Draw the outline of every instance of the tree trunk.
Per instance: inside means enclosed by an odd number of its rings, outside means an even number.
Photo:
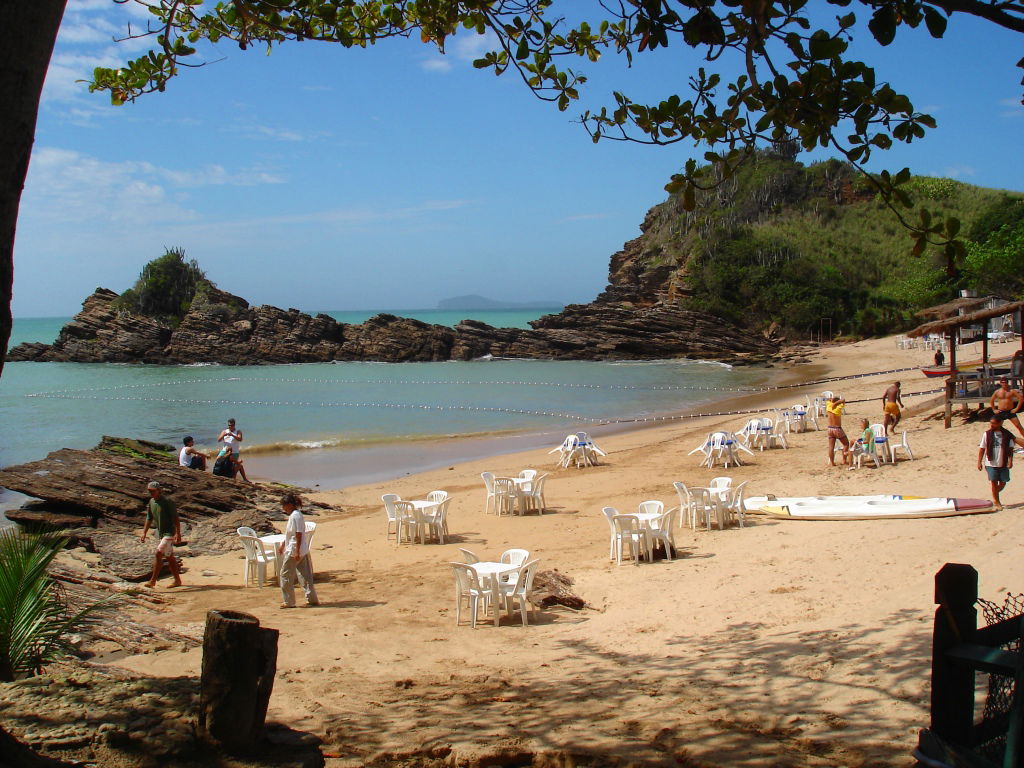
[[[210,610],[207,615],[203,646],[200,707],[198,725],[216,744],[231,755],[249,755],[260,747],[264,724],[276,670],[278,630],[261,628],[257,618],[245,613],[223,610]]]
[[[5,358],[12,325],[11,306],[13,279],[13,259],[18,209],[31,154],[41,93],[67,0],[31,0],[31,2],[8,1],[0,2],[0,104],[4,104],[3,130],[0,134],[0,374]]]

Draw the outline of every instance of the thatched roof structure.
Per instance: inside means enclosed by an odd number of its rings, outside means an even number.
[[[1015,301],[993,307],[972,312],[968,314],[956,315],[933,321],[921,325],[906,334],[911,337],[917,337],[932,333],[943,333],[955,328],[979,323],[993,318],[1016,313],[1024,310],[1024,301]],[[980,302],[987,302],[991,297],[984,299],[972,299],[968,301]]]
[[[917,316],[938,319],[942,319],[959,315],[961,311],[968,312],[982,308],[990,301],[999,298],[994,296],[959,298],[949,302],[920,310],[914,314]]]

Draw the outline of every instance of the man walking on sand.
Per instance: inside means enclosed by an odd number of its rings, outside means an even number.
[[[1024,406],[1024,397],[1020,391],[1010,388],[1008,378],[1002,376],[998,381],[998,387],[990,399],[990,406],[993,412],[993,417],[1001,422],[1010,421],[1015,425],[1019,433],[1024,437],[1024,431],[1017,415]]]
[[[296,493],[288,492],[283,495],[280,503],[283,511],[289,515],[284,540],[279,546],[278,555],[282,600],[281,609],[295,608],[294,587],[297,579],[303,588],[308,606],[319,605],[309,553],[309,538],[306,534],[306,523],[300,508],[302,502]]]
[[[1003,427],[1003,421],[993,415],[990,421],[990,427],[981,437],[978,454],[978,471],[982,470],[983,462],[991,484],[991,493],[995,509],[1002,510],[1000,494],[1010,479],[1010,468],[1012,468],[1015,443],[1024,446],[1024,441],[1014,437],[1012,433]]]
[[[843,445],[843,465],[850,462],[850,445],[849,440],[842,426],[842,417],[846,401],[837,395],[833,395],[826,401],[826,415],[828,422],[827,430],[828,444],[828,457],[830,466],[836,466],[834,459],[835,444],[837,440]]]
[[[901,408],[905,408],[901,396],[901,383],[896,381],[886,389],[882,399],[884,416],[883,425],[885,428],[887,436],[892,434],[892,430],[897,426],[901,419]]]
[[[154,556],[154,564],[151,578],[145,586],[154,587],[160,574],[163,560],[166,559],[174,580],[171,587],[181,587],[180,566],[173,552],[173,546],[181,544],[180,520],[173,501],[163,496],[163,489],[158,481],[150,481],[147,486],[150,497],[147,509],[146,519],[140,541],[144,542],[151,527],[157,531],[158,541]]]

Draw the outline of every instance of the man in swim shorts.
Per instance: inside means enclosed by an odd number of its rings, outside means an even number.
[[[887,388],[883,396],[883,412],[884,414],[883,425],[886,431],[886,435],[891,435],[893,430],[897,426],[901,419],[901,408],[905,407],[902,402],[901,393],[901,384],[898,380]]]
[[[828,458],[831,466],[836,466],[834,459],[835,444],[838,439],[843,447],[843,465],[850,462],[850,442],[842,426],[842,417],[846,401],[837,395],[834,395],[827,400],[825,409],[828,422],[827,430],[828,444]]]
[[[144,542],[151,527],[156,530],[159,538],[155,552],[152,575],[146,586],[154,587],[160,574],[163,560],[166,559],[174,580],[172,586],[177,587],[182,585],[180,574],[180,566],[174,554],[173,547],[181,544],[180,520],[174,504],[171,500],[163,496],[163,489],[158,481],[150,481],[147,486],[150,498],[147,508],[146,519],[140,541]]]
[[[243,439],[242,432],[236,428],[236,424],[235,419],[231,418],[227,420],[227,427],[218,435],[217,442],[224,442],[226,447],[230,449],[232,461],[235,473],[240,474],[242,478],[245,482],[250,482],[246,475],[243,463],[240,457],[240,448],[239,444]]]
[[[993,412],[993,418],[999,419],[1001,423],[1008,420],[1014,424],[1020,434],[1024,437],[1024,431],[1017,415],[1024,406],[1024,396],[1019,390],[1013,389],[1009,386],[1009,378],[1001,377],[998,381],[998,387],[990,399],[990,406]]]

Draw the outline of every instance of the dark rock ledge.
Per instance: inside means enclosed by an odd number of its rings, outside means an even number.
[[[645,305],[606,294],[589,304],[567,306],[561,313],[534,320],[532,329],[495,328],[469,319],[452,328],[382,313],[358,325],[339,323],[325,314],[311,316],[294,309],[286,311],[270,306],[251,307],[243,299],[214,289],[194,302],[182,320],[174,327],[149,317],[116,310],[114,292],[100,288],[84,301],[82,311],[62,329],[54,344],[26,343],[9,350],[7,361],[114,362],[181,364],[204,362],[238,365],[252,364],[345,361],[379,361],[392,362],[470,360],[488,356],[540,359],[587,360],[657,359],[687,357],[738,363],[763,362],[779,351],[776,340],[729,325],[712,316],[663,299]]]

